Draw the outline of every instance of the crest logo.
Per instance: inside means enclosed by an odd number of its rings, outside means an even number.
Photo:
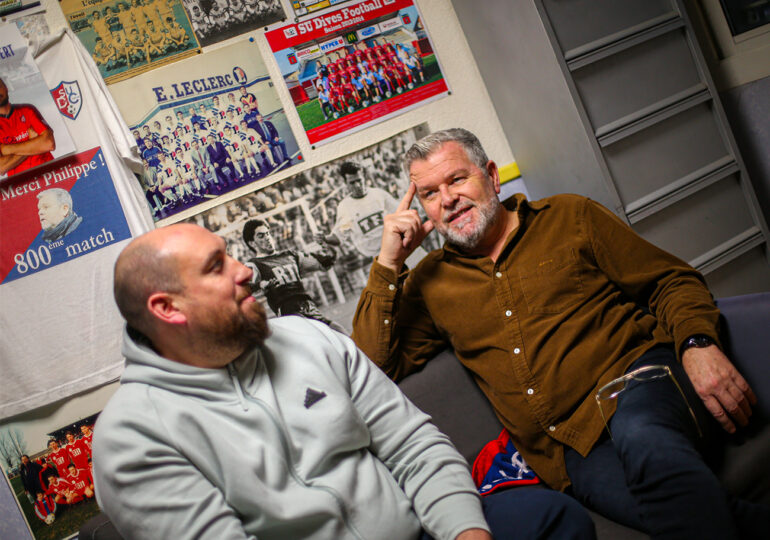
[[[242,84],[246,82],[247,78],[246,73],[241,67],[235,66],[237,67],[234,67],[232,72],[235,80],[238,84]]]
[[[292,26],[284,29],[284,34],[286,38],[290,38],[297,37],[298,33],[297,29],[296,28]]]
[[[77,81],[63,81],[51,91],[53,99],[62,115],[72,120],[76,119],[82,107],[82,95]]]

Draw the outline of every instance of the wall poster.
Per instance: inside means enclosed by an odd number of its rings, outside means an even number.
[[[87,254],[130,237],[131,235],[101,148],[95,148],[63,159],[42,169],[13,177],[0,184],[0,286],[18,279],[24,278]]]
[[[285,14],[280,0],[182,0],[191,20],[193,28],[201,46],[204,47],[274,23],[285,19]]]
[[[278,64],[310,143],[315,144],[326,143],[446,95],[448,88],[432,44],[413,0],[368,0],[348,4],[338,9],[269,31],[266,37]]]
[[[263,60],[255,44],[245,40],[134,78],[111,86],[111,91],[140,148],[144,167],[141,183],[156,221],[253,182],[265,183],[269,176],[303,160]]]
[[[410,181],[401,168],[401,158],[411,144],[427,133],[427,126],[422,125],[367,148],[313,168],[197,215],[187,221],[201,225],[226,239],[230,254],[254,270],[252,285],[255,296],[265,303],[269,316],[295,314],[317,319],[340,331],[351,333],[353,316],[360,293],[366,283],[371,262],[379,250],[384,215],[394,212]],[[430,234],[407,262],[411,267],[430,250],[439,247],[442,243],[436,232]]]
[[[23,37],[15,24],[0,24],[0,180],[40,166],[73,153],[75,146],[60,114],[75,114],[75,108],[61,112],[38,68]]]
[[[181,0],[61,0],[60,5],[68,23],[93,58],[105,82],[110,83],[128,78],[167,63],[195,54],[200,48]]]
[[[94,424],[104,406],[115,390],[116,385],[107,385],[84,395],[72,397],[57,404],[33,410],[0,423],[0,467],[10,484],[11,490],[32,535],[37,540],[55,540],[74,537],[82,524],[100,512],[96,499],[92,476],[91,451]]]

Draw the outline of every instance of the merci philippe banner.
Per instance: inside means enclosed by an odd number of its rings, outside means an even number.
[[[36,170],[34,174],[22,174],[0,183],[0,286],[66,262],[130,237],[130,232],[101,149],[97,147],[58,161],[53,166]]]

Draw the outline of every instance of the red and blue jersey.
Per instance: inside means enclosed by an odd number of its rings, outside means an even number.
[[[34,106],[26,104],[12,105],[8,115],[0,115],[0,144],[15,144],[27,141],[31,138],[30,130],[39,135],[45,131],[51,129]],[[29,156],[22,162],[6,173],[10,176],[46,162],[53,159],[51,152],[45,152],[40,154]]]

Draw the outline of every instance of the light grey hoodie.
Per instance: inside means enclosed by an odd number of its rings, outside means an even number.
[[[331,539],[401,540],[419,537],[421,526],[437,539],[451,539],[468,528],[488,529],[466,463],[443,434],[345,337],[314,321],[297,317],[271,319],[271,335],[264,344],[221,369],[196,368],[157,356],[142,337],[128,330],[124,336],[125,369],[120,387],[100,416],[94,430],[93,459],[98,502],[125,538],[164,539],[188,538]]]

